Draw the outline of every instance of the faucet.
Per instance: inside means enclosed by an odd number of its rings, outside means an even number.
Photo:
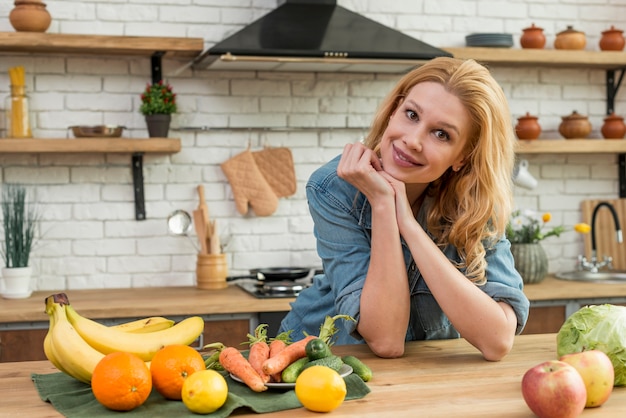
[[[603,201],[598,203],[593,210],[591,222],[591,260],[587,261],[585,257],[581,255],[578,256],[580,270],[587,270],[593,273],[597,273],[600,268],[607,267],[612,270],[612,257],[604,256],[602,261],[598,261],[596,251],[596,231],[595,224],[598,211],[603,207],[605,207],[609,209],[612,215],[614,221],[616,232],[616,241],[621,244],[623,241],[622,233],[618,217],[615,209],[612,204]]]

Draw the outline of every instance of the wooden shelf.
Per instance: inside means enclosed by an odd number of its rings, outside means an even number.
[[[113,153],[175,153],[181,150],[181,139],[163,138],[135,139],[133,138],[92,138],[48,139],[15,139],[8,138],[4,139],[0,139],[0,153]]]
[[[494,64],[522,66],[566,68],[622,69],[626,68],[626,52],[618,51],[561,50],[551,49],[492,48],[479,47],[443,48],[457,58],[467,59],[471,58],[485,64]]]
[[[113,55],[150,56],[157,53],[170,57],[181,57],[194,58],[202,52],[204,45],[203,38],[144,37],[128,36],[115,36],[68,34],[58,34],[23,32],[0,32],[0,51],[7,52],[52,53],[66,54],[70,53],[90,55]]]
[[[539,139],[535,140],[518,140],[516,152],[519,154],[548,154],[581,153],[590,154],[613,153],[621,154],[626,152],[626,140],[585,139]]]

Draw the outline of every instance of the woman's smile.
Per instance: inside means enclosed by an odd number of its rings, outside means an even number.
[[[414,167],[422,165],[413,158],[401,150],[392,143],[392,147],[393,153],[392,151],[393,160],[398,166],[411,168]]]

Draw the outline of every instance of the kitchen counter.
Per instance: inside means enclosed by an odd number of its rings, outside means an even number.
[[[382,359],[373,355],[367,346],[334,346],[333,351],[338,355],[353,354],[360,358],[372,368],[374,377],[368,384],[372,392],[360,400],[345,402],[331,413],[333,417],[380,417],[392,413],[394,417],[414,417],[426,412],[429,417],[519,417],[530,418],[534,416],[525,403],[521,393],[521,379],[526,370],[539,363],[556,358],[555,334],[518,335],[511,353],[499,362],[486,362],[477,350],[462,339],[454,340],[407,342],[405,356],[397,359]],[[48,361],[29,362],[0,364],[0,409],[4,415],[14,417],[37,417],[42,418],[61,417],[51,405],[41,401],[30,378],[31,373],[51,373],[56,371]],[[588,417],[617,418],[626,416],[626,387],[615,388],[608,401],[602,407],[586,409],[581,416]],[[303,409],[297,409],[262,415],[276,417],[310,417],[316,415]],[[241,408],[234,415],[238,417],[260,417],[260,415]]]
[[[215,315],[239,313],[280,312],[288,311],[293,298],[258,299],[232,284],[225,289],[219,290],[201,290],[194,287],[176,287],[113,289],[70,290],[65,291],[74,307],[83,315],[94,319],[125,318],[155,316]],[[523,289],[533,305],[552,301],[626,299],[626,284],[606,284],[564,281],[550,276],[540,283],[528,285]],[[56,292],[50,291],[37,291],[28,299],[9,300],[0,298],[0,323],[35,322],[47,322],[48,318],[44,311],[44,298]]]

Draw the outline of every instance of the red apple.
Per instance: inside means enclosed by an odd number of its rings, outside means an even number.
[[[585,407],[587,397],[585,384],[581,376],[575,368],[567,363],[557,360],[550,360],[534,366],[525,373],[522,380],[522,393],[525,401],[531,410],[540,418],[574,418],[581,414]]]
[[[579,373],[582,377],[586,387],[587,393],[586,407],[598,407],[607,401],[612,392],[614,384],[614,369],[610,358],[603,352],[599,350],[589,350],[576,353],[566,354],[559,359],[573,366]]]

